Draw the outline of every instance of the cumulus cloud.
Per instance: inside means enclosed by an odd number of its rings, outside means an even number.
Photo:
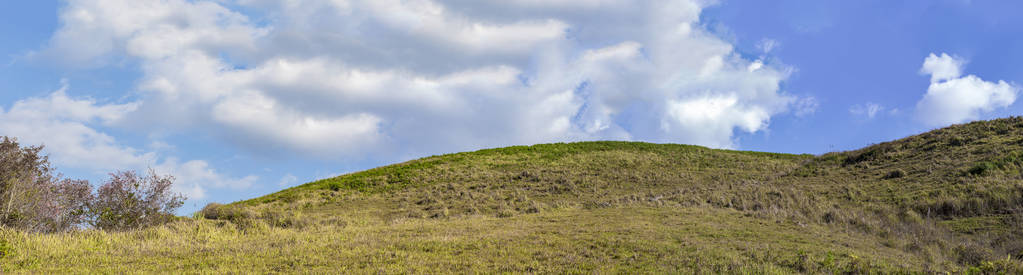
[[[951,56],[943,52],[940,56],[931,53],[925,60],[920,72],[923,74],[930,74],[932,83],[945,81],[957,78],[962,75],[963,67],[966,62],[962,58]]]
[[[247,17],[211,1],[155,1],[105,0],[101,1],[71,1],[60,11],[59,18],[63,25],[52,37],[51,47],[41,54],[45,57],[55,58],[70,65],[92,67],[105,65],[122,54],[151,59],[168,58],[190,50],[243,52],[253,50],[253,39],[266,29],[252,27]]]
[[[945,54],[937,55],[932,53],[925,60],[920,72],[931,75],[931,83],[925,95],[917,104],[917,114],[920,120],[930,125],[941,126],[978,119],[982,112],[989,112],[999,108],[1005,108],[1014,103],[1020,90],[1019,86],[1000,80],[996,82],[985,81],[974,75],[962,76],[966,61],[962,58]]]
[[[104,173],[127,169],[143,170],[151,167],[159,173],[174,175],[178,180],[174,187],[192,199],[202,199],[207,188],[225,188],[244,189],[257,179],[253,176],[237,179],[230,178],[219,174],[204,160],[193,160],[182,163],[173,158],[162,159],[156,152],[146,151],[120,145],[115,138],[96,129],[100,126],[117,124],[129,114],[136,111],[140,103],[134,102],[121,104],[115,103],[104,104],[88,98],[76,99],[67,95],[67,87],[66,83],[62,88],[45,97],[26,98],[13,103],[9,110],[0,110],[0,135],[17,137],[21,143],[36,145],[44,145],[53,162],[59,167],[70,167]]]
[[[773,116],[789,111],[799,101],[798,112],[805,115],[813,103],[787,94],[779,87],[791,71],[780,64],[742,58],[730,44],[704,29],[698,18],[705,1],[472,1],[460,0],[284,1],[240,0],[229,6],[212,1],[89,0],[69,2],[60,13],[61,26],[42,55],[65,56],[71,62],[94,64],[121,59],[136,61],[143,75],[137,90],[142,93],[140,107],[123,124],[213,133],[232,143],[254,150],[356,158],[385,155],[417,155],[514,144],[601,139],[691,143],[717,147],[735,147],[734,133],[765,131]],[[170,119],[163,113],[181,114]]]

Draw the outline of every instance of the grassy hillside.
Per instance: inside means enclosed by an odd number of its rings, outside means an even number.
[[[853,151],[814,156],[719,150],[686,145],[621,142],[593,142],[520,146],[430,157],[314,182],[255,199],[224,205],[210,205],[194,217],[151,229],[122,233],[86,232],[46,235],[0,230],[0,261],[3,271],[86,271],[293,272],[330,273],[341,272],[388,273],[485,272],[620,273],[646,272],[811,273],[1023,272],[1023,117],[958,125]]]

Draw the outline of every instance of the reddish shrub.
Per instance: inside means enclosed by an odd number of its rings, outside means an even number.
[[[175,217],[173,212],[183,205],[185,199],[183,195],[172,192],[171,188],[174,178],[170,176],[161,176],[150,170],[148,175],[144,176],[139,175],[132,171],[122,171],[110,174],[111,178],[97,189],[96,197],[89,205],[92,225],[99,229],[110,230],[124,230],[140,228],[161,224],[170,221]]]

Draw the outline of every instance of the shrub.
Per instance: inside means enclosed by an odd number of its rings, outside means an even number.
[[[971,266],[976,266],[981,264],[985,260],[992,258],[993,254],[989,248],[982,247],[978,245],[970,243],[971,244],[963,244],[954,248],[954,252],[958,263]]]
[[[884,176],[883,175],[883,179],[892,179],[904,177],[907,173],[901,169],[896,169],[891,171]]]
[[[251,219],[256,216],[254,212],[250,210],[238,207],[234,207],[216,203],[210,203],[200,210],[199,216],[206,219],[215,220],[224,220],[238,223],[241,221]]]
[[[966,145],[969,141],[966,139],[962,137],[954,136],[949,139],[949,145],[954,146],[961,146]]]
[[[871,162],[889,158],[888,154],[896,151],[895,145],[890,142],[886,142],[862,149],[851,153],[849,157],[844,160],[844,165],[852,165],[859,164],[862,162]]]
[[[303,228],[309,225],[309,220],[304,218],[300,213],[294,212],[290,212],[274,209],[268,209],[257,212],[242,206],[225,205],[217,203],[210,203],[197,213],[199,217],[212,220],[217,220],[228,221],[243,228],[250,228],[261,223],[267,226],[283,228]]]
[[[52,226],[53,229],[60,229],[67,230],[82,225],[86,222],[89,206],[94,197],[92,193],[92,188],[87,180],[72,180],[66,179],[55,185],[50,197],[58,207],[55,212],[50,213],[55,216]]]
[[[985,175],[996,169],[997,169],[997,167],[994,163],[985,161],[986,162],[981,162],[977,164],[970,168],[967,172],[971,175]]]
[[[35,232],[54,232],[72,230],[83,223],[88,201],[92,198],[91,189],[87,181],[60,179],[59,175],[55,176],[46,156],[41,154],[42,146],[23,147],[14,139],[0,136],[0,225]]]
[[[148,176],[141,176],[132,171],[123,171],[110,174],[111,178],[97,190],[96,198],[90,205],[90,211],[91,224],[97,228],[107,230],[121,230],[136,229],[166,223],[175,217],[173,212],[183,205],[185,199],[184,195],[173,193],[170,189],[174,179],[170,176],[160,176],[150,169]]]
[[[303,218],[301,214],[297,212],[289,212],[273,209],[269,209],[262,212],[260,218],[270,225],[270,226],[282,228],[305,228],[308,224],[308,220]]]
[[[994,261],[983,261],[977,266],[971,268],[975,272],[971,274],[1023,274],[1023,263],[1017,260],[1013,260],[1011,256],[1008,256],[1007,258]]]

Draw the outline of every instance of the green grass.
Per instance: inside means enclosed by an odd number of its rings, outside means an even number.
[[[0,266],[4,272],[83,272],[288,273],[485,273],[508,272],[565,273],[938,273],[1023,273],[1023,137],[1023,118],[1010,118],[954,126],[857,150],[813,156],[709,149],[700,146],[627,142],[586,142],[519,146],[435,156],[317,181],[265,196],[222,206],[212,206],[192,217],[159,227],[119,234],[90,231],[49,235],[28,234],[6,229],[0,231]]]

